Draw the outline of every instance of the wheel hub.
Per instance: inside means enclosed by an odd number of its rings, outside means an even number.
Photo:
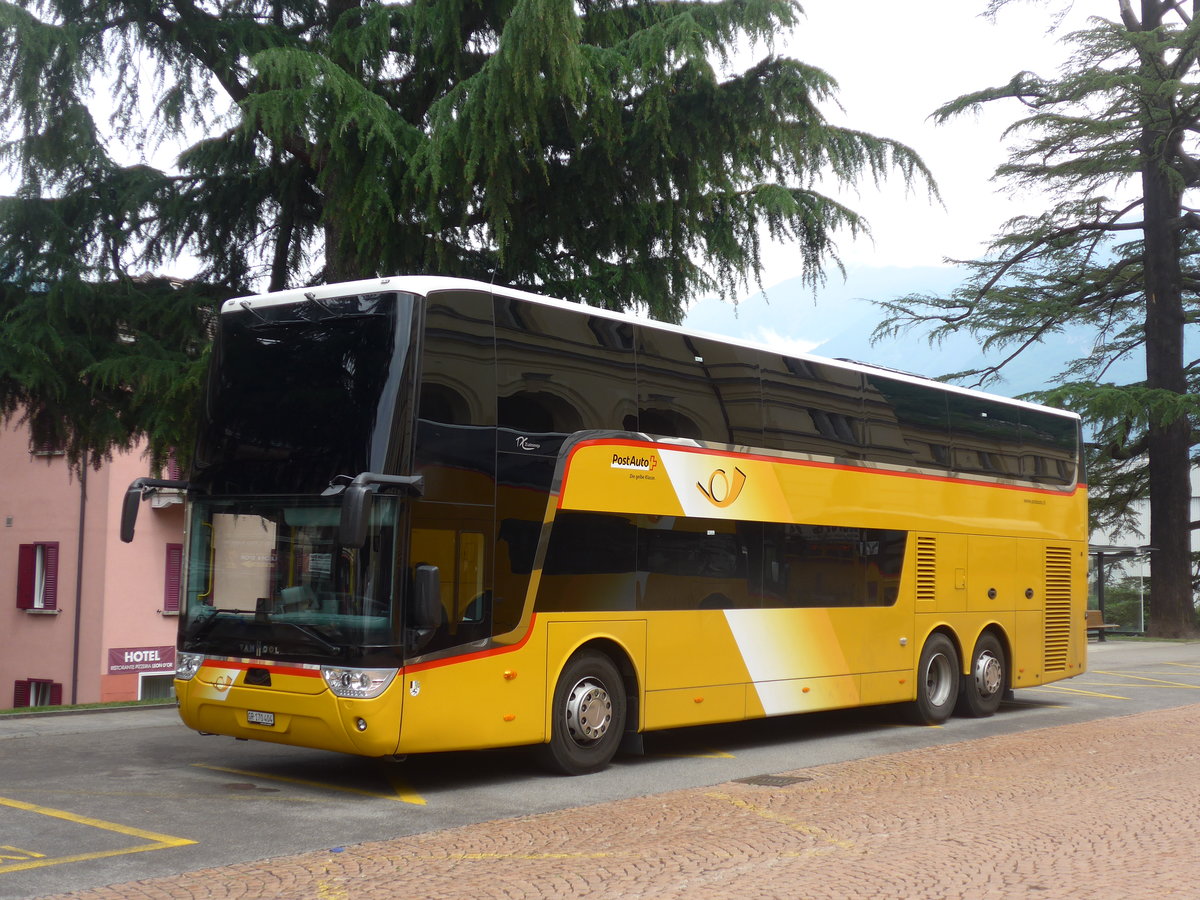
[[[592,678],[585,678],[578,682],[569,693],[566,706],[566,722],[572,738],[578,743],[592,743],[601,739],[609,729],[613,716],[611,698],[602,684]]]
[[[974,676],[977,689],[980,695],[984,697],[989,697],[1001,690],[1003,678],[1003,668],[998,658],[990,652],[981,653],[976,662]]]
[[[936,706],[940,706],[946,703],[950,697],[954,680],[953,669],[949,659],[943,654],[939,653],[931,657],[925,672],[926,690],[926,695],[931,703]]]

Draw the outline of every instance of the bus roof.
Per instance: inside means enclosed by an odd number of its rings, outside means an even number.
[[[764,344],[696,330],[599,307],[562,300],[509,287],[468,279],[445,276],[412,275],[383,277],[308,287],[229,299],[222,304],[221,313],[228,313],[259,307],[333,298],[355,293],[401,291],[423,296],[447,290],[474,290],[556,307],[673,332],[707,338],[727,344],[835,366],[868,374],[884,374],[897,380],[936,387],[951,393],[985,397],[999,402],[1037,410],[1079,420],[1080,416],[1073,412],[939,381],[926,377],[864,362],[784,350]]]

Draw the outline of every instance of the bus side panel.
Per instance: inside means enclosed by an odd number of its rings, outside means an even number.
[[[839,609],[772,609],[705,611],[686,614],[652,613],[648,616],[648,666],[645,727],[649,730],[902,700],[911,680],[912,650],[910,639],[912,622],[911,603],[906,597],[893,608],[879,607]]]
[[[864,674],[886,673],[885,682],[899,681],[912,666],[911,628],[912,624],[911,600],[903,598],[893,607],[739,610],[725,612],[752,684],[747,701],[747,716],[771,716],[885,701],[862,698]],[[895,695],[873,679],[869,682],[871,697]]]
[[[968,541],[966,535],[943,533],[934,536],[938,562],[936,576],[936,610],[941,613],[963,612],[967,607],[967,600],[973,589],[973,584],[977,584],[982,580],[980,575],[969,568],[968,559]]]
[[[911,668],[913,657],[911,645],[912,613],[906,600],[893,607],[733,610],[725,613],[752,682],[763,682]]]
[[[1087,586],[1087,545],[1081,541],[1032,542],[1019,550],[1023,573],[1027,571],[1033,596],[1018,615],[1022,630],[1021,640],[1015,652],[1013,685],[1024,686],[1048,683],[1081,674],[1086,669],[1086,633],[1084,626]]]
[[[863,705],[878,705],[902,702],[912,700],[915,696],[915,684],[913,670],[907,669],[898,671],[866,673],[862,676],[861,701]]]
[[[1011,685],[1014,689],[1038,685],[1043,682],[1044,658],[1044,617],[1041,609],[1033,610],[1020,610],[1015,615],[1015,624],[1012,643],[1014,657],[1010,664],[1011,672]]]
[[[1028,587],[1032,587],[1028,577],[1037,572],[1017,572],[1016,540],[1012,538],[977,535],[970,535],[967,541],[967,565],[968,575],[966,605],[968,611],[987,613],[1015,609],[1018,605],[1018,596]]]
[[[645,696],[644,713],[644,729],[648,731],[671,728],[742,720],[747,717],[748,685],[742,684],[712,685],[687,689],[647,691]]]
[[[646,684],[646,690],[656,692],[722,685],[745,684],[752,678],[727,617],[730,612],[721,610],[694,610],[690,611],[656,611],[648,614]]]
[[[1010,679],[1013,689],[1041,684],[1044,667],[1044,629],[1045,580],[1042,574],[1045,556],[1045,542],[1040,540],[1019,540],[1017,544],[1017,570],[1020,574],[1019,592],[1016,601],[1016,612],[1011,644],[1013,657],[1010,663]],[[1032,596],[1023,589],[1027,586],[1031,588]]]
[[[545,738],[546,696],[546,632],[535,619],[529,638],[515,649],[480,654],[475,657],[456,657],[403,669],[404,716],[398,753],[410,753],[511,746],[541,742]]]
[[[747,701],[748,712],[753,716],[775,716],[861,706],[864,702],[862,696],[862,674],[845,675],[756,682],[750,686]]]

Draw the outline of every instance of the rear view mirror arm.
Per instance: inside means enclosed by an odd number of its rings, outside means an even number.
[[[369,472],[363,472],[356,476],[344,489],[340,525],[340,543],[347,547],[362,547],[365,542],[372,497],[381,488],[397,488],[407,495],[419,497],[424,495],[424,478],[420,475],[405,476],[387,475]]]

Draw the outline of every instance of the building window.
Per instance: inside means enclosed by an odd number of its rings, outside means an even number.
[[[18,609],[33,610],[57,610],[57,590],[59,546],[58,541],[19,545],[18,554],[17,605]]]
[[[13,708],[52,706],[62,705],[62,684],[46,679],[30,679],[15,682]]]
[[[174,699],[174,675],[142,675],[139,680],[139,700],[167,700]]]
[[[46,457],[61,456],[65,455],[65,444],[61,439],[55,438],[40,441],[30,447],[30,451],[33,456]]]
[[[181,604],[181,581],[183,550],[183,545],[178,543],[168,543],[166,547],[164,593],[162,613],[179,613]]]

